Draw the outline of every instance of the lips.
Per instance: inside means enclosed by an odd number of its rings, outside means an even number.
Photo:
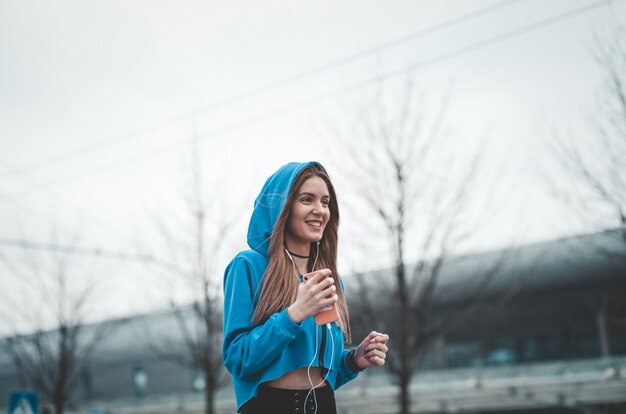
[[[315,229],[320,229],[322,226],[322,221],[316,220],[312,220],[304,222],[310,227],[317,228]]]

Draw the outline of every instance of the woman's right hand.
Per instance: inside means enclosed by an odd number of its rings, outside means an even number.
[[[306,275],[311,276],[308,280],[299,285],[295,302],[287,308],[287,313],[294,322],[299,324],[304,320],[318,313],[328,306],[332,305],[337,302],[338,297],[334,283],[334,279],[331,276],[332,271],[329,269],[322,269]]]

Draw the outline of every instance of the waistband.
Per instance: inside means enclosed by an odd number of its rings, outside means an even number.
[[[315,389],[315,393],[309,389],[287,389],[270,387],[262,384],[259,388],[257,397],[252,400],[243,406],[241,412],[255,414],[259,413],[263,414],[268,413],[288,413],[303,414],[314,413],[317,405],[317,413],[336,413],[335,408],[334,391],[328,384]]]

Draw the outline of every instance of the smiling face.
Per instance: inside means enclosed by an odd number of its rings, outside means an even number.
[[[304,181],[298,190],[288,218],[285,234],[285,241],[289,250],[296,253],[308,256],[310,248],[310,243],[320,241],[322,238],[324,230],[330,218],[330,208],[329,210],[330,197],[328,188],[324,180],[318,176],[313,176]]]

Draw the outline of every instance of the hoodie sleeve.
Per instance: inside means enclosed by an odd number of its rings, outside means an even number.
[[[340,387],[346,383],[354,379],[360,374],[357,370],[357,372],[353,371],[348,367],[347,362],[348,355],[350,351],[348,350],[344,350],[341,357],[341,364],[338,372],[334,389],[336,389]]]
[[[286,309],[273,315],[263,325],[253,326],[251,321],[254,310],[253,300],[255,295],[250,264],[242,258],[236,258],[230,263],[225,272],[224,289],[224,338],[222,354],[224,365],[230,373],[237,377],[246,377],[259,373],[269,366],[295,337],[302,327],[291,320],[287,313]]]
[[[346,383],[354,379],[358,376],[360,372],[353,371],[348,367],[347,362],[347,358],[350,350],[344,349],[341,356],[341,361],[337,376],[335,385],[335,389],[339,388]],[[344,283],[341,277],[340,278],[341,287],[345,297],[346,292]]]

